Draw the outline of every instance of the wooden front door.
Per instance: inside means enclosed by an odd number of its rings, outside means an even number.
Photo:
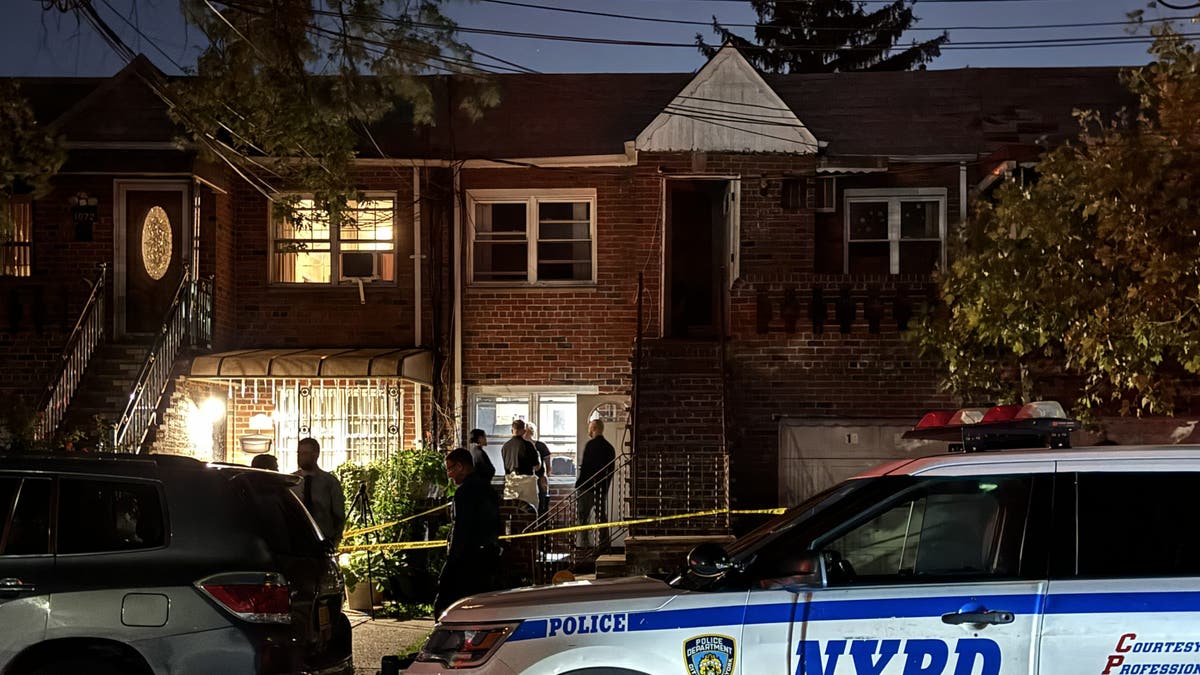
[[[186,227],[184,206],[187,194],[186,187],[159,189],[141,189],[132,185],[122,191],[125,236],[123,292],[124,332],[134,334],[154,333],[159,330],[184,273]]]

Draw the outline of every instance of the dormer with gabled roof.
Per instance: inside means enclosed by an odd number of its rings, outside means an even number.
[[[714,56],[637,137],[635,146],[639,151],[660,152],[694,151],[701,152],[815,154],[820,146],[819,141],[737,49],[727,44]]]

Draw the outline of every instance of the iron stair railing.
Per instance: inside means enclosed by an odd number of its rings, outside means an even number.
[[[564,570],[576,572],[595,563],[596,559],[627,534],[628,528],[624,526],[615,526],[606,529],[560,532],[538,536],[533,556],[533,571],[534,583],[549,583],[557,572]],[[571,492],[548,509],[526,528],[524,532],[551,531],[580,525],[578,510],[581,498],[595,496],[601,489],[608,492],[607,511],[596,516],[603,522],[625,521],[630,517],[630,478],[634,464],[632,454],[622,454],[599,473],[610,472],[612,477],[606,486],[596,483]]]
[[[185,269],[184,277],[177,289],[160,331],[147,354],[132,388],[128,402],[122,416],[113,429],[112,438],[113,450],[135,453],[140,449],[151,426],[156,422],[157,412],[171,379],[172,372],[179,353],[187,345],[207,347],[211,342],[212,322],[212,283],[210,279],[191,280]]]
[[[104,335],[105,316],[104,301],[107,264],[100,264],[98,276],[76,323],[65,345],[56,371],[39,405],[39,417],[35,431],[35,440],[42,441],[50,439],[58,429],[77,390],[84,373]]]

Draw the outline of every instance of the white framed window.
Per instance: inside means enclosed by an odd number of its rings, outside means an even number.
[[[472,283],[506,285],[594,285],[596,278],[596,193],[594,189],[547,189],[538,191],[482,190],[468,191],[466,210],[470,235],[469,262]]]
[[[511,424],[516,418],[536,425],[535,439],[544,442],[550,450],[551,480],[574,480],[580,453],[578,419],[578,395],[593,392],[546,389],[539,387],[524,390],[506,387],[505,393],[493,393],[489,391],[477,391],[470,394],[470,404],[472,427],[481,429],[487,434],[489,451],[498,456],[500,447],[512,436]]]
[[[846,189],[844,200],[845,225],[844,232],[844,271],[853,274],[928,274],[945,266],[945,253],[947,193],[946,188],[911,188],[907,189]]]
[[[0,276],[28,277],[32,275],[32,203],[27,199],[13,199],[10,203],[11,231],[0,242]]]
[[[292,211],[293,218],[271,218],[271,282],[277,284],[336,285],[353,278],[367,278],[374,281],[394,282],[396,278],[396,255],[397,217],[395,196],[391,193],[366,193],[361,200],[349,202],[349,218],[338,227],[331,227],[328,215],[317,209],[312,198],[300,197]]]

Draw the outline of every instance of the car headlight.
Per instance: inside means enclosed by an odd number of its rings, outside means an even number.
[[[452,624],[440,625],[433,632],[416,658],[417,661],[432,662],[439,662],[452,669],[476,667],[486,662],[505,640],[517,627],[519,623],[456,625]]]

